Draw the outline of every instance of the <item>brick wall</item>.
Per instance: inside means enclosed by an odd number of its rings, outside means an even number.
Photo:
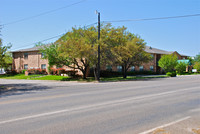
[[[13,69],[19,72],[20,71],[24,69],[24,64],[27,64],[28,65],[28,69],[37,68],[41,68],[42,63],[43,64],[46,64],[46,68],[48,68],[48,60],[46,59],[42,59],[41,55],[42,54],[38,52],[40,51],[33,51],[31,52],[14,52],[13,55]],[[28,53],[28,58],[26,59],[25,60],[24,53]]]

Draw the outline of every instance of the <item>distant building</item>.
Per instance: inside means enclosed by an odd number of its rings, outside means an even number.
[[[23,49],[16,51],[14,51],[12,52],[13,56],[13,61],[12,68],[18,72],[25,69],[47,69],[49,65],[48,64],[48,60],[46,59],[42,59],[43,54],[39,52],[40,47],[32,47],[34,48]],[[151,71],[160,73],[162,71],[160,67],[158,66],[158,62],[162,55],[171,54],[176,54],[179,60],[188,58],[188,56],[180,54],[176,51],[170,52],[172,51],[167,51],[155,48],[148,46],[146,46],[145,49],[146,52],[151,54],[151,55],[153,58],[153,60],[148,63],[144,63],[139,66],[134,66],[130,67],[129,71]],[[109,65],[105,66],[102,66],[101,69],[104,70],[121,71],[122,69],[122,67],[117,65]],[[67,67],[62,67],[65,68],[67,70],[71,70],[71,68]],[[80,74],[80,70],[77,70],[79,73]]]

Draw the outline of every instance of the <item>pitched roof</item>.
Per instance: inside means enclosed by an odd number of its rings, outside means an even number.
[[[52,45],[50,44],[46,44],[48,45],[41,46],[37,46],[30,48],[17,50],[16,51],[12,51],[12,53],[17,52],[26,52],[35,51],[39,51],[39,49],[43,48],[41,47]]]
[[[146,46],[145,49],[146,52],[150,53],[163,54],[172,54],[173,52],[163,50],[151,47],[152,46]]]
[[[144,50],[148,53],[150,53],[155,54],[153,53],[160,54],[171,54],[177,51],[167,51],[155,48],[154,48],[150,46],[145,46],[145,49]],[[26,52],[33,51],[37,51],[44,46],[36,46],[36,47],[24,49],[19,50],[15,51],[11,51],[14,53],[15,52]],[[46,44],[48,45],[44,45],[47,46],[52,45],[50,44]],[[179,54],[182,56],[187,56],[185,55]]]

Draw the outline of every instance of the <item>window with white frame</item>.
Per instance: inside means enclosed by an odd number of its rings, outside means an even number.
[[[41,53],[41,58],[44,58],[45,54],[43,53]]]
[[[24,69],[28,69],[28,64],[24,64]]]
[[[42,64],[41,67],[41,69],[46,69],[46,64]]]
[[[144,66],[139,66],[139,70],[142,71],[144,70]]]
[[[154,54],[151,54],[151,58],[153,61],[154,57]]]
[[[28,53],[24,53],[24,59],[28,59]]]

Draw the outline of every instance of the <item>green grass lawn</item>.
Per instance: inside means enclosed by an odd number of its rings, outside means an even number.
[[[23,79],[38,80],[58,80],[69,79],[69,77],[62,76],[48,75],[32,75],[26,76],[23,74],[18,74],[14,75],[0,75],[0,78],[7,79]]]
[[[39,80],[49,80],[66,81],[80,81],[91,82],[96,80],[92,77],[88,77],[87,79],[77,78],[72,78],[65,76],[48,75],[32,75],[26,76],[23,74],[19,74],[15,75],[0,75],[0,78],[7,79],[22,79]],[[138,76],[126,76],[128,77],[124,79],[123,77],[101,77],[101,79],[100,80],[105,82],[106,81],[121,81],[136,80],[143,79],[158,78],[162,78],[167,76],[163,75],[161,76],[142,76],[144,77]]]

